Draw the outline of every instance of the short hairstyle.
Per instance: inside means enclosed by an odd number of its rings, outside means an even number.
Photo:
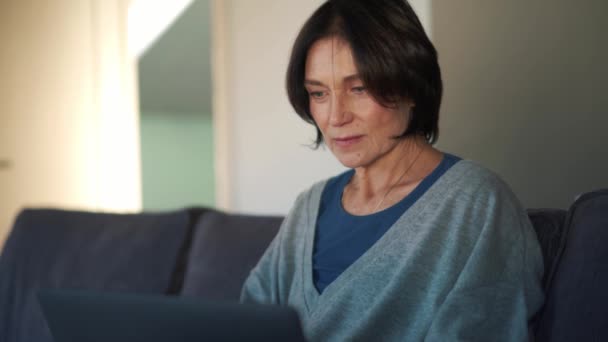
[[[304,86],[306,61],[309,49],[317,41],[324,38],[337,37],[349,44],[361,79],[371,96],[380,104],[389,107],[407,99],[415,103],[407,128],[398,138],[414,135],[423,135],[429,143],[434,144],[438,137],[438,120],[443,88],[437,52],[424,30],[417,16],[407,1],[403,0],[328,0],[314,12],[301,29],[293,45],[286,76],[286,87],[289,100],[295,111],[303,120],[314,125],[317,131],[316,148],[323,142],[323,137],[310,112],[308,94]]]

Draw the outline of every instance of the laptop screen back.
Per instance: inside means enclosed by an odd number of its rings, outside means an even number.
[[[297,315],[292,309],[278,306],[214,302],[193,298],[85,292],[81,291],[50,290],[39,292],[39,299],[52,334],[56,342],[84,341],[144,342],[169,341],[199,342],[204,341],[304,341]]]

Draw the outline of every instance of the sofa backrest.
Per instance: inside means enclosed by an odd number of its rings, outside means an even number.
[[[551,270],[555,268],[558,260],[558,256],[563,240],[562,241],[564,223],[567,211],[560,209],[528,209],[528,215],[532,223],[541,247],[543,258],[545,271],[542,282],[544,291],[548,290],[548,276]]]
[[[536,336],[536,341],[608,341],[608,189],[586,194],[577,199],[570,209],[566,219],[556,266],[549,271],[545,305],[538,322]]]
[[[537,317],[536,332],[537,341],[571,341],[576,336],[584,336],[583,340],[593,340],[591,336],[602,337],[594,340],[608,340],[608,309],[608,298],[605,290],[608,286],[608,189],[588,194],[578,199],[568,211],[557,209],[530,209],[528,212],[541,246],[545,267],[543,285],[547,295],[547,303]],[[237,300],[244,281],[278,231],[282,217],[232,215],[211,210],[202,216],[195,230],[189,255],[182,294],[188,296],[200,296],[212,299]]]
[[[218,300],[238,300],[242,284],[276,234],[283,219],[277,216],[234,215],[204,208],[195,208],[168,213],[123,215],[37,209],[23,211],[18,217],[0,258],[0,341],[52,341],[35,295],[41,288],[65,288],[195,296]],[[608,190],[600,190],[580,197],[568,211],[552,209],[532,209],[528,211],[541,245],[545,264],[544,286],[546,293],[546,303],[539,315],[535,327],[536,341],[608,340],[608,219]]]
[[[242,285],[251,270],[256,264],[277,232],[283,218],[276,216],[261,216],[228,214],[213,210],[208,210],[200,217],[192,238],[187,268],[181,293],[184,296],[194,296],[217,300],[238,300]]]
[[[0,258],[0,341],[8,342],[19,341],[53,341],[36,298],[38,290],[45,288],[61,288],[162,294],[168,289],[178,254],[189,230],[191,219],[188,211],[155,214],[121,215],[37,209],[23,211],[18,217]]]

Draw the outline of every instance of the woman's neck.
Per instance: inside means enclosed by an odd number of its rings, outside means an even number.
[[[393,205],[406,196],[438,165],[443,155],[426,142],[423,137],[405,138],[388,153],[368,165],[356,168],[355,173],[344,190],[342,203],[345,209],[351,213],[360,215],[367,214],[382,210]]]

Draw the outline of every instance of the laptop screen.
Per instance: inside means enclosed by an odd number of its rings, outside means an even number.
[[[205,341],[304,341],[298,317],[295,311],[286,307],[266,305],[257,305],[207,301],[196,298],[159,296],[60,290],[46,290],[39,293],[39,299],[52,334],[56,342],[81,341],[149,342],[172,341],[196,342]]]

